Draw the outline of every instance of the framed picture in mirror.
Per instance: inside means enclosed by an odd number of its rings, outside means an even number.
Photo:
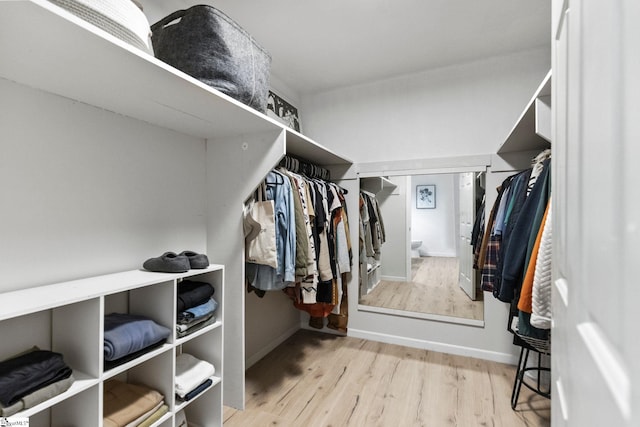
[[[416,185],[416,209],[436,209],[436,185]]]

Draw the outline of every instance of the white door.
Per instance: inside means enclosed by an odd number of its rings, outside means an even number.
[[[458,252],[459,264],[459,285],[472,300],[476,300],[475,271],[473,268],[473,248],[471,244],[472,231],[475,217],[475,181],[473,172],[459,173],[459,248]]]
[[[552,426],[606,426],[627,427],[640,425],[640,325],[637,306],[640,296],[637,265],[640,261],[640,194],[636,173],[640,159],[640,53],[639,40],[640,1],[634,0],[608,1],[592,0],[553,0],[552,35],[554,136],[553,141],[553,186],[554,262],[552,346]]]

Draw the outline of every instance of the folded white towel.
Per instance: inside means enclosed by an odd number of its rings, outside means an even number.
[[[176,357],[176,394],[182,398],[196,387],[215,374],[215,368],[211,363],[198,359],[191,355],[186,353],[182,353]]]

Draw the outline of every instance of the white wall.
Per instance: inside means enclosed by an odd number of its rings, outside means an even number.
[[[302,98],[303,127],[308,135],[358,163],[380,162],[382,176],[390,169],[384,165],[399,161],[488,154],[494,153],[506,137],[550,67],[550,50],[544,48],[435,70],[381,82],[340,89]],[[496,360],[514,362],[512,335],[506,331],[507,306],[488,295],[485,302],[484,327],[478,327],[432,320],[377,313],[357,310],[357,289],[350,289],[349,335]],[[493,189],[503,180],[503,174],[488,174],[486,188]],[[490,189],[487,193],[487,206],[492,206],[495,194]]]
[[[280,291],[269,292],[262,298],[257,297],[253,292],[245,296],[245,369],[247,369],[267,354],[283,341],[300,328],[302,312],[294,308],[292,300],[287,295]]]
[[[497,148],[505,138],[550,67],[550,49],[544,48],[424,72],[375,83],[345,88],[302,98],[301,108],[302,126],[306,134],[357,163],[495,153]]]
[[[453,257],[457,256],[456,245],[457,241],[456,226],[458,216],[455,209],[459,191],[454,174],[431,174],[411,176],[411,240],[419,240],[423,242],[419,251],[421,255],[428,256]],[[436,209],[417,209],[416,204],[416,185],[435,185],[436,189],[435,195],[436,199]]]
[[[202,253],[206,248],[205,197],[205,141],[156,127],[109,112],[0,79],[0,183],[0,202],[2,211],[0,257],[0,292],[119,271],[140,268],[145,259],[170,251],[194,250]]]

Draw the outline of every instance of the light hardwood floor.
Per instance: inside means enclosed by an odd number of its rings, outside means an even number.
[[[483,295],[481,291],[477,292],[478,299],[474,301],[470,299],[458,285],[458,259],[454,257],[421,257],[412,259],[412,282],[389,281],[383,280],[367,295],[360,298],[360,304],[421,313],[425,313],[479,320],[483,320]]]
[[[302,427],[371,427],[411,427],[415,426],[442,427],[452,426],[535,427],[549,426],[550,402],[523,387],[516,411],[510,408],[510,397],[516,367],[498,363],[347,337],[337,336],[306,330],[300,330],[246,372],[246,409],[242,411],[224,407],[224,427],[258,427],[265,426]]]

